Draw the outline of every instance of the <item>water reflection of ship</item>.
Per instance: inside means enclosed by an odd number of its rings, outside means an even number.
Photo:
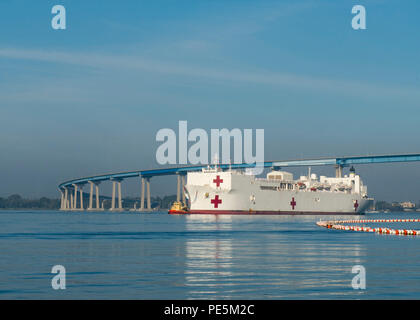
[[[314,217],[274,216],[259,217],[204,215],[185,215],[186,229],[191,233],[186,242],[185,283],[188,298],[199,299],[205,298],[230,299],[240,299],[245,297],[266,298],[296,298],[308,296],[315,298],[333,294],[350,297],[364,293],[354,291],[351,287],[351,281],[354,276],[351,272],[353,266],[365,263],[366,248],[360,241],[355,239],[338,243],[331,243],[330,239],[322,237],[306,237],[304,233],[312,231],[302,227],[302,222],[313,222]],[[296,230],[292,224],[296,224]]]
[[[186,228],[188,231],[195,232],[199,231],[196,236],[189,238],[186,243],[186,257],[185,284],[189,291],[189,296],[196,297],[202,297],[210,294],[229,298],[226,294],[226,286],[230,285],[228,280],[234,275],[231,271],[232,261],[232,240],[230,234],[227,238],[223,231],[230,231],[232,228],[232,218],[229,216],[208,216],[188,215],[186,218]]]

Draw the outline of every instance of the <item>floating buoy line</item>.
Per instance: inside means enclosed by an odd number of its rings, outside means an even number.
[[[391,223],[400,222],[404,223],[413,222],[420,222],[420,219],[372,219],[368,220],[365,219],[361,220],[345,220],[321,221],[317,222],[317,226],[324,227],[330,229],[343,230],[347,231],[368,232],[378,233],[383,234],[406,235],[420,235],[420,230],[404,229],[394,229],[383,227],[376,227],[376,228],[360,226],[348,225],[343,225],[350,223]]]

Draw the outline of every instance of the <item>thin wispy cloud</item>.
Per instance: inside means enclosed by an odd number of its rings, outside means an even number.
[[[276,72],[252,72],[222,69],[215,67],[205,67],[177,62],[154,60],[136,56],[112,55],[97,53],[48,51],[11,48],[1,48],[0,53],[0,58],[36,61],[50,63],[74,65],[109,70],[123,70],[127,72],[147,72],[199,79],[238,84],[239,83],[282,87],[305,91],[313,91],[351,96],[386,97],[392,97],[410,99],[420,99],[420,94],[418,88],[412,87],[404,87],[396,85],[387,85],[370,83],[356,82],[343,79],[332,79],[307,75]]]

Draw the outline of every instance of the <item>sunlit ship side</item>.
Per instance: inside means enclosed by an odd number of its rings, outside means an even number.
[[[285,171],[272,171],[264,178],[257,178],[253,175],[248,174],[244,171],[236,170],[223,171],[216,166],[211,168],[204,169],[200,172],[188,172],[185,190],[188,201],[188,207],[176,212],[179,205],[171,209],[170,213],[207,214],[363,214],[371,205],[374,199],[368,198],[367,188],[352,167],[349,175],[342,177],[327,177],[309,173],[308,176],[302,176],[297,180],[293,180],[293,174]]]

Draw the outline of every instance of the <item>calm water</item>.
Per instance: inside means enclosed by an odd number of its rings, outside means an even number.
[[[171,216],[165,213],[86,213],[0,211],[0,299],[243,299],[420,299],[420,237],[406,237],[328,230],[314,225],[321,217],[307,216]],[[51,267],[62,264],[67,270],[67,290],[53,290],[51,286]],[[366,269],[366,290],[354,290],[351,286],[352,275],[351,270],[353,265],[363,265]],[[366,218],[385,217],[420,217],[419,213],[367,215]],[[418,223],[410,227],[420,229]]]

